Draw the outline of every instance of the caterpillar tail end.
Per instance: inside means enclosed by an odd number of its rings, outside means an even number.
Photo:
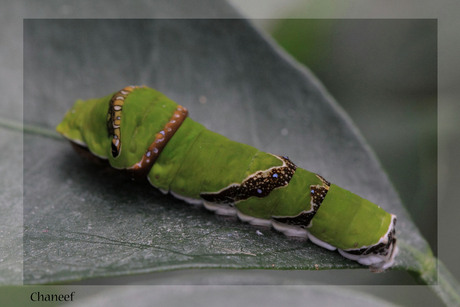
[[[398,252],[398,248],[396,244],[397,240],[395,234],[396,215],[392,214],[392,220],[388,232],[381,238],[377,244],[371,246],[358,249],[350,249],[346,250],[338,249],[339,253],[346,258],[356,261],[363,265],[369,266],[370,270],[377,273],[382,272],[391,267],[394,263],[395,258]]]

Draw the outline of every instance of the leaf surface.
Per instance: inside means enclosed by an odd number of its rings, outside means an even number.
[[[299,166],[322,175],[329,180],[370,200],[398,216],[398,238],[401,245],[395,268],[429,275],[428,283],[436,281],[434,261],[429,247],[409,218],[398,196],[377,160],[355,127],[315,78],[304,68],[294,63],[243,20],[26,20],[24,24],[24,123],[52,131],[77,98],[85,99],[103,96],[130,84],[143,84],[156,88],[190,110],[190,116],[210,129],[237,141],[249,144],[268,152],[288,155]],[[24,283],[53,283],[190,268],[218,268],[306,270],[356,268],[362,267],[340,256],[309,243],[289,239],[273,231],[218,217],[201,208],[192,206],[157,191],[145,183],[134,182],[115,171],[80,159],[66,142],[47,136],[32,127],[24,138]]]

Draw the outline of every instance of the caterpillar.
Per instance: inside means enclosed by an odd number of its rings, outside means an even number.
[[[396,216],[385,211],[375,204],[329,182],[321,176],[296,166],[288,157],[263,152],[251,146],[233,141],[206,128],[188,117],[188,111],[158,91],[144,86],[128,86],[119,91],[98,99],[77,100],[56,129],[76,147],[87,151],[99,159],[107,160],[112,168],[125,170],[133,176],[147,178],[151,185],[188,203],[200,204],[217,214],[236,216],[242,221],[261,226],[270,226],[288,236],[307,238],[315,244],[332,251],[336,250],[343,256],[368,267],[377,273],[392,266],[398,250],[395,233]]]

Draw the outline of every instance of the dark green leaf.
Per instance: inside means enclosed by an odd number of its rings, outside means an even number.
[[[408,217],[387,177],[355,128],[311,75],[285,58],[243,20],[27,20],[24,25],[25,45],[25,123],[54,129],[75,99],[98,97],[119,89],[128,84],[145,84],[156,88],[189,109],[192,117],[210,129],[237,140],[277,154],[287,154],[300,166],[323,175],[330,180],[377,203],[385,209],[398,215],[398,236],[401,243],[401,254],[397,259],[396,268],[418,272],[427,266],[413,256],[431,257],[430,249]],[[134,182],[113,171],[83,161],[73,153],[67,143],[32,134],[25,136],[24,261],[25,283],[47,283],[185,268],[251,268],[304,269],[356,268],[361,266],[309,243],[290,240],[273,231],[219,218],[201,208],[192,207],[169,196],[163,195],[146,184]],[[200,97],[205,97],[206,103],[200,103]]]

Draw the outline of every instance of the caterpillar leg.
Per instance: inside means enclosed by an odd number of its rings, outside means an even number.
[[[205,201],[202,201],[203,205],[206,209],[215,213],[216,214],[226,216],[237,216],[237,212],[236,208],[233,207],[228,205],[223,205],[209,202]]]
[[[256,226],[271,227],[271,220],[267,219],[263,219],[254,217],[244,214],[237,210],[237,214],[239,219],[244,222],[246,222],[252,225]]]
[[[271,222],[272,226],[276,231],[280,232],[289,237],[294,237],[308,239],[308,231],[303,228],[298,226],[290,225],[272,220]]]
[[[326,249],[333,251],[335,251],[337,248],[319,239],[314,236],[309,232],[308,233],[308,238],[315,244]]]
[[[170,194],[176,198],[186,202],[190,204],[197,205],[201,205],[203,201],[201,199],[197,199],[184,196],[181,195],[171,191],[169,191]]]

